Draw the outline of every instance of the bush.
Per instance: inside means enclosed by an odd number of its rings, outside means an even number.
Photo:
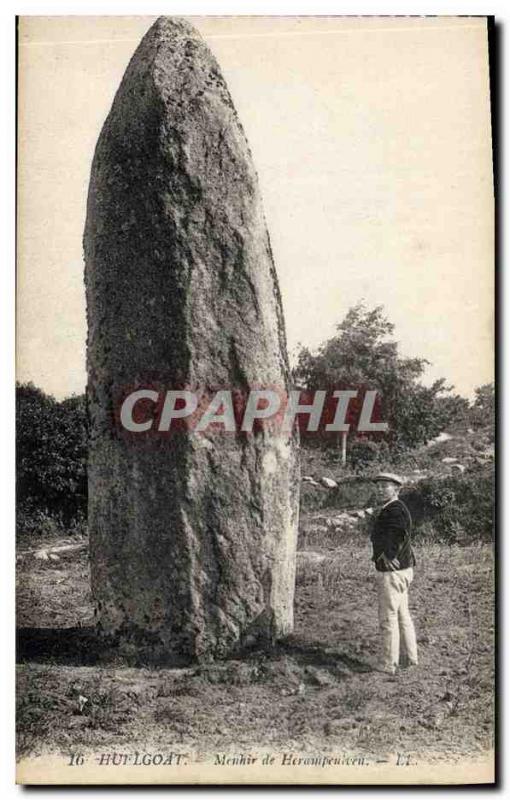
[[[452,543],[460,541],[490,541],[493,535],[494,479],[493,467],[489,466],[474,470],[463,475],[422,480],[413,487],[404,491],[401,496],[409,508],[414,521],[415,537],[420,538],[430,538],[431,525],[434,530],[436,540]]]
[[[371,480],[360,476],[354,476],[343,479],[336,489],[332,490],[329,495],[330,506],[334,508],[344,509],[351,508],[360,509],[372,504],[374,491],[374,487]]]
[[[32,506],[28,503],[18,504],[16,519],[17,534],[20,539],[24,538],[31,539],[38,537],[43,538],[54,538],[62,533],[62,527],[59,520],[54,513],[52,514],[45,510]]]
[[[305,482],[301,484],[300,493],[300,510],[317,510],[323,507],[323,505],[327,502],[329,491],[320,487],[311,486]]]
[[[356,472],[364,472],[371,467],[385,463],[389,457],[389,445],[385,440],[377,441],[370,439],[355,439],[348,450],[348,460],[350,464]]]
[[[87,516],[80,512],[70,519],[56,512],[51,512],[26,502],[18,504],[16,514],[16,530],[18,541],[27,540],[32,540],[36,538],[47,539],[52,539],[63,536],[84,536],[87,531]]]
[[[25,531],[48,528],[50,517],[55,526],[67,526],[80,522],[86,514],[87,496],[86,456],[87,452],[86,414],[84,397],[75,397],[59,402],[31,384],[16,385],[16,481],[19,524]]]

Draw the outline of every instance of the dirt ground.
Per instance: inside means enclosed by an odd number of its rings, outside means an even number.
[[[252,652],[242,659],[214,665],[175,669],[126,666],[111,655],[99,654],[94,638],[92,605],[89,592],[86,541],[80,549],[59,552],[58,559],[41,560],[25,550],[18,556],[18,755],[98,751],[107,748],[129,752],[172,746],[183,751],[212,751],[239,752],[262,747],[311,752],[316,748],[379,756],[397,751],[411,753],[426,761],[455,761],[493,748],[494,621],[493,616],[493,554],[490,545],[455,546],[431,545],[416,548],[418,566],[411,592],[411,607],[418,633],[420,665],[415,671],[401,670],[394,678],[375,671],[378,645],[374,576],[367,542],[353,539],[313,548],[314,555],[299,554],[295,609],[295,633],[271,652]],[[313,513],[302,519],[302,526],[313,526]],[[53,544],[39,541],[37,547]]]

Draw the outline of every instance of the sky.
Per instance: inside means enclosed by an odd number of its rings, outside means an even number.
[[[300,343],[314,349],[330,337],[350,307],[361,300],[369,307],[383,305],[404,355],[429,359],[425,383],[444,376],[464,396],[472,397],[474,388],[493,379],[493,272],[494,222],[487,38],[484,18],[190,17],[217,57],[250,145],[258,175],[282,296],[291,360]],[[22,17],[20,22],[19,63],[17,333],[17,378],[31,381],[59,399],[84,390],[86,329],[82,242],[89,174],[96,141],[130,57],[154,18],[144,17]]]

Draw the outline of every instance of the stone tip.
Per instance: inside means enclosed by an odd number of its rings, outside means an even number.
[[[175,16],[167,16],[163,15],[158,17],[149,30],[149,33],[160,35],[183,35],[192,38],[201,39],[200,35],[192,23],[183,17]]]

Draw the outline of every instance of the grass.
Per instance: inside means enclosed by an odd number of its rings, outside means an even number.
[[[372,670],[378,651],[375,587],[368,543],[357,536],[323,538],[313,527],[313,516],[304,517],[304,547],[322,553],[324,561],[300,557],[296,588],[295,633],[271,652],[252,652],[243,659],[185,669],[130,667],[116,661],[115,655],[95,653],[89,639],[93,620],[86,551],[72,551],[57,561],[38,561],[30,555],[19,559],[18,625],[22,630],[18,670],[18,755],[43,753],[113,749],[127,751],[174,747],[189,751],[235,751],[265,747],[302,751],[341,749],[366,754],[403,751],[421,755],[421,759],[450,761],[491,749],[493,728],[493,554],[490,545],[451,546],[428,544],[417,549],[418,568],[411,592],[411,606],[417,629],[421,664],[416,673],[401,672],[395,679]]]

